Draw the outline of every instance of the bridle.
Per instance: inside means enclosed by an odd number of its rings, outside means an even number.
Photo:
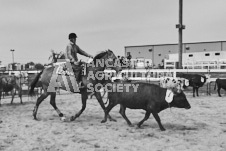
[[[110,50],[106,50],[106,54],[107,52],[106,56],[106,60],[109,62],[113,62],[112,63],[113,66],[116,58],[115,56],[113,59],[113,53],[109,54]],[[106,69],[106,64],[104,64],[104,65]],[[110,65],[109,63],[107,64]]]

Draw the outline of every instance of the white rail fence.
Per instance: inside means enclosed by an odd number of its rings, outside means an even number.
[[[197,61],[187,62],[183,63],[183,69],[226,69],[226,60],[221,60],[219,61]],[[178,62],[167,60],[165,60],[164,64],[164,68],[167,69],[175,69],[176,67],[176,63]]]

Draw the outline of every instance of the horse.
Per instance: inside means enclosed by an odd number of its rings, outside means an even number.
[[[52,57],[52,59],[51,63],[52,61],[51,65],[52,64],[56,63],[58,59],[65,59],[66,58],[64,54],[65,53],[60,52],[60,53],[53,52],[55,51],[53,50],[50,52],[52,53],[49,58],[49,61]]]
[[[110,68],[114,70],[115,70],[117,74],[121,69],[120,65],[115,65],[117,59],[114,53],[110,50],[106,50],[106,51],[101,52],[95,56],[92,62],[85,64],[86,68],[85,67],[84,75],[80,77],[84,87],[80,88],[79,87],[79,91],[73,89],[74,85],[72,84],[65,84],[65,78],[71,82],[68,83],[73,83],[69,76],[55,75],[54,72],[56,66],[54,66],[48,67],[42,70],[35,78],[31,84],[29,95],[32,95],[34,91],[35,84],[39,81],[41,81],[42,85],[42,87],[44,91],[38,99],[37,99],[35,107],[34,105],[33,116],[36,121],[37,119],[37,113],[39,106],[43,100],[49,96],[50,94],[50,103],[56,111],[61,119],[61,120],[65,121],[67,119],[63,116],[65,115],[60,111],[56,105],[55,101],[56,95],[56,91],[49,91],[51,86],[51,79],[54,75],[58,82],[60,88],[75,93],[80,93],[81,95],[82,103],[82,107],[80,111],[73,116],[71,116],[70,121],[73,121],[80,116],[85,109],[86,107],[86,102],[88,98],[88,94],[93,93],[89,91],[88,92],[90,85],[91,85],[95,86],[99,84],[103,81],[98,78],[94,77],[90,78],[90,73],[94,74],[92,75],[100,74],[104,75],[104,69],[106,68]],[[95,95],[100,105],[104,111],[105,113],[105,108],[101,95],[98,88],[98,90],[94,90]],[[75,70],[76,66],[75,64],[71,64],[73,72],[76,74],[77,71]],[[100,60],[104,60],[102,65],[92,66],[98,64],[99,59]],[[114,121],[114,118],[113,120],[109,114],[108,116],[109,119]],[[52,90],[58,86],[54,85]]]
[[[38,97],[41,95],[42,91],[42,85],[40,81],[38,81],[35,86],[36,92],[34,95]],[[30,78],[28,84],[29,82],[29,87],[31,87],[31,84],[34,79],[38,74],[38,73],[34,75],[34,78]]]
[[[6,93],[11,91],[12,98],[11,101],[11,105],[13,102],[15,94],[15,90],[19,91],[18,92],[18,96],[19,94],[21,104],[23,104],[22,99],[22,90],[21,85],[27,76],[28,76],[27,73],[23,73],[24,72],[20,73],[15,73],[15,75],[4,75],[0,76],[0,107],[1,105],[1,100],[2,92],[5,92]]]

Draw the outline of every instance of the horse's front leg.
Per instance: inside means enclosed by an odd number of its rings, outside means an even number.
[[[95,95],[100,105],[104,111],[105,115],[106,113],[106,107],[105,107],[102,99],[101,94],[100,92],[95,92]],[[116,121],[116,120],[112,118],[109,114],[108,112],[107,118],[108,117],[110,121]]]
[[[72,116],[70,120],[73,121],[80,116],[85,109],[86,107],[86,103],[88,96],[87,92],[83,92],[81,93],[82,103],[82,108],[79,112],[74,115],[76,116]]]

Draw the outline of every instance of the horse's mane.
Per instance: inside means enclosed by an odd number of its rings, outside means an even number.
[[[101,59],[108,51],[112,52],[109,48],[108,50],[102,51],[97,54],[93,59],[95,61],[97,59]]]
[[[106,54],[107,50],[103,51],[102,51],[97,54],[93,59],[94,60],[102,58],[105,54]]]

